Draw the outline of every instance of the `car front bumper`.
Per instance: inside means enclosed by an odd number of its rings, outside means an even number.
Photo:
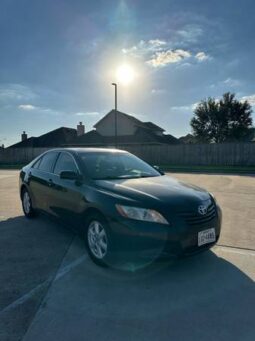
[[[218,210],[217,215],[211,220],[205,223],[191,226],[178,216],[172,219],[171,224],[167,225],[133,220],[129,219],[124,219],[112,220],[110,224],[113,234],[115,249],[119,251],[128,252],[134,252],[142,255],[170,257],[176,257],[195,254],[206,250],[212,247],[219,239],[221,227],[221,211]],[[212,243],[205,244],[201,246],[198,246],[198,233],[209,228],[215,228],[216,240]]]

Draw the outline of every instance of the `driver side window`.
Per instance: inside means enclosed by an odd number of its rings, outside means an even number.
[[[58,175],[63,171],[72,171],[76,173],[78,173],[78,170],[72,157],[67,153],[61,153],[58,158],[54,169],[54,173]]]

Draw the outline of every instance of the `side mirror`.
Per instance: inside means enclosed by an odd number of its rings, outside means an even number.
[[[153,168],[158,171],[161,175],[164,175],[166,173],[161,169],[160,168],[160,167],[156,165],[154,165]]]
[[[71,171],[61,171],[60,174],[60,179],[75,180],[76,180],[80,179],[80,175],[78,173]]]

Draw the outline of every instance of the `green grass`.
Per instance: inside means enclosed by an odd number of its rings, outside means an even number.
[[[191,166],[171,165],[161,165],[160,168],[165,171],[168,172],[172,172],[197,173],[204,173],[202,172],[209,173],[216,173],[237,174],[255,174],[255,166]]]

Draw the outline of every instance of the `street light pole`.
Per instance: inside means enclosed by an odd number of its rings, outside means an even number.
[[[112,84],[115,88],[115,117],[114,115],[115,123],[115,148],[117,148],[117,85],[116,83],[112,83]]]

